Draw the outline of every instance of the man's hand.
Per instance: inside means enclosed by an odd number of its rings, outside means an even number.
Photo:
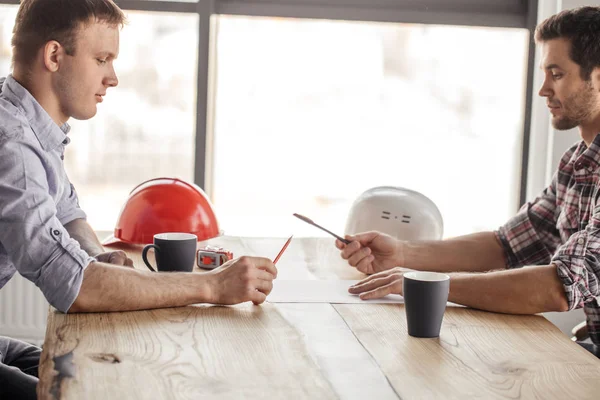
[[[209,279],[211,289],[210,292],[210,303],[228,305],[251,301],[257,305],[263,303],[273,287],[272,281],[277,277],[277,270],[272,261],[266,258],[244,256],[228,262],[206,274]]]
[[[410,270],[397,267],[390,270],[384,271],[370,276],[352,286],[348,290],[350,294],[358,294],[362,300],[375,299],[381,298],[389,294],[397,294],[402,295],[403,287],[403,275]]]
[[[368,274],[372,274],[390,269],[404,264],[402,249],[402,243],[396,239],[388,235],[378,232],[368,232],[345,237],[352,242],[347,245],[336,239],[336,247],[341,250],[341,257],[347,260],[350,265],[355,267],[361,272]]]
[[[133,261],[129,258],[125,252],[121,250],[106,252],[96,255],[95,258],[100,262],[116,265],[123,266],[133,267]]]

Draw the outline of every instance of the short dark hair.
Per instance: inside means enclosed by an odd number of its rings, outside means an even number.
[[[535,39],[537,43],[548,41],[553,39],[564,38],[569,40],[571,45],[569,57],[580,66],[582,79],[589,80],[593,69],[600,66],[600,7],[595,7],[587,6],[569,10],[565,10],[548,18],[538,25],[535,32]]]
[[[120,8],[111,0],[22,0],[16,17],[12,40],[13,54],[13,64],[18,64],[30,67],[38,52],[48,41],[55,40],[61,44],[69,55],[74,55],[76,46],[77,32],[81,25],[92,21],[105,22],[109,24],[123,26],[126,21],[126,17]]]

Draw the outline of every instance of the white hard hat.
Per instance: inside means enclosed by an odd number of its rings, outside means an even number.
[[[440,212],[434,203],[427,197],[415,191],[400,187],[383,186],[371,188],[360,195],[353,203],[346,222],[345,234],[351,235],[362,232],[371,231],[379,231],[402,240],[438,240],[442,238],[443,232],[443,220]]]

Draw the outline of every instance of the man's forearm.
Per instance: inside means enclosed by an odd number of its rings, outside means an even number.
[[[69,311],[70,313],[85,312],[97,312],[126,311],[180,306],[211,301],[211,293],[207,278],[201,274],[189,273],[157,273],[95,262],[87,267],[79,294]]]
[[[537,266],[485,273],[461,273],[451,274],[449,301],[455,303],[487,311],[516,314],[531,314],[554,311],[568,311],[568,305],[563,286],[558,276],[554,265],[547,266]]]
[[[492,231],[478,233],[440,241],[406,242],[403,248],[404,261],[401,266],[408,268],[427,271],[450,272],[480,272],[506,268],[503,249]]]
[[[77,241],[85,252],[92,257],[104,252],[104,249],[95,233],[89,224],[84,219],[76,219],[65,225],[65,228],[71,237]]]

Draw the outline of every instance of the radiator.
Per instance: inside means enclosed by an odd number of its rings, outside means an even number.
[[[0,336],[7,336],[25,341],[33,344],[40,345],[43,343],[45,335],[48,309],[49,307],[48,303],[41,292],[34,284],[22,277],[17,273],[0,291]]]

